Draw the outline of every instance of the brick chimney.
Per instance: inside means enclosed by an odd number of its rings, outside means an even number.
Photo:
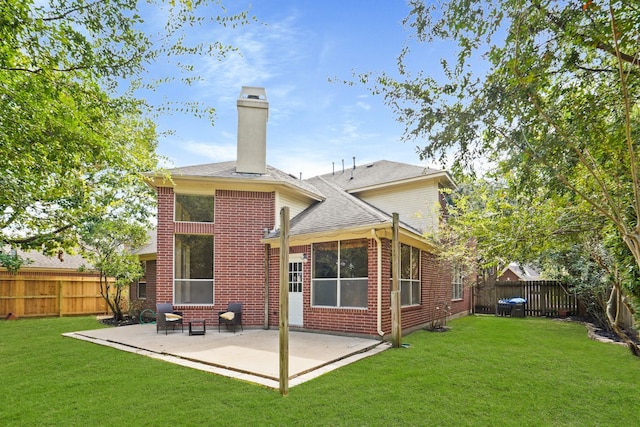
[[[237,148],[237,157],[236,172],[241,173],[262,174],[266,174],[266,129],[269,107],[264,88],[243,86],[239,97],[237,101],[238,117]]]

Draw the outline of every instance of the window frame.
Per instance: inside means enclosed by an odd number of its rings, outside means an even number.
[[[421,274],[422,250],[413,246],[401,243],[400,270],[399,290],[401,299],[401,307],[421,306],[422,302],[422,287]],[[409,265],[405,268],[403,261],[403,250],[408,247],[409,255]],[[393,268],[391,268],[390,281],[390,290],[392,289],[393,281]],[[408,292],[408,303],[404,303],[402,300],[405,299]],[[414,265],[413,258],[417,258],[417,264]]]
[[[202,194],[180,193],[174,193],[174,203],[173,214],[174,222],[183,223],[191,223],[214,224],[215,222],[215,196],[210,194]],[[199,221],[194,221],[182,219],[178,219],[178,205],[179,207],[178,198],[181,197],[195,197],[210,198],[212,203],[211,212],[211,220]]]
[[[136,299],[147,299],[147,282],[146,278],[147,272],[147,262],[145,261],[140,261],[140,265],[143,271],[143,276],[136,280]],[[141,295],[140,291],[141,285],[144,285],[144,295]]]
[[[147,299],[147,284],[146,280],[139,280],[137,281],[136,292],[136,298],[142,300]],[[144,285],[144,295],[141,295],[140,288],[141,290],[141,285]]]
[[[464,270],[460,264],[454,264],[452,267],[452,300],[455,301],[464,300]]]
[[[369,240],[365,238],[359,239],[349,239],[326,242],[319,242],[312,244],[312,261],[311,284],[311,306],[319,308],[354,309],[359,310],[364,310],[368,309],[369,303],[368,299],[369,283]],[[366,268],[366,276],[349,277],[344,268],[349,257],[343,257],[342,254],[347,248],[342,248],[349,242],[356,242],[362,241],[366,256],[365,264]],[[317,245],[328,244],[333,244],[337,244],[336,255],[336,260],[335,277],[316,277],[318,264],[317,265],[318,258],[316,254]],[[321,285],[328,286],[335,286],[335,305],[329,304],[320,304],[316,303],[316,298],[318,294],[317,288]],[[364,305],[342,305],[348,294],[352,284],[356,289],[355,299],[362,299],[364,296]],[[363,266],[354,266],[350,264],[355,270],[363,271]],[[359,294],[360,289],[364,284],[364,295]],[[355,246],[360,249],[363,246]]]
[[[173,256],[173,280],[172,285],[173,303],[177,305],[188,306],[213,306],[215,303],[215,282],[214,273],[215,269],[214,250],[215,239],[213,235],[207,234],[185,233],[174,233]],[[184,259],[184,251],[178,257],[178,236],[194,236],[211,239],[211,277],[201,278],[177,277],[179,269],[185,272],[189,269],[189,276],[191,272],[191,263],[190,254],[188,254],[189,258],[188,263]],[[178,295],[184,291],[178,291],[177,288],[180,285],[189,287],[193,284],[202,283],[208,283],[209,281],[211,285],[211,302],[186,301],[182,298],[178,301]],[[180,268],[176,265],[180,263]],[[178,283],[180,282],[189,282],[187,283]]]

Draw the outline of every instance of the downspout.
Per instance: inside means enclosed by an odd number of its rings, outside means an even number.
[[[270,244],[265,244],[265,252],[264,256],[265,260],[264,269],[264,320],[263,329],[267,330],[270,328],[269,323],[270,322],[269,315],[269,296],[270,288],[269,284],[269,280],[270,248]]]
[[[381,278],[382,270],[382,244],[381,240],[377,235],[375,229],[371,230],[372,235],[376,242],[377,246],[377,332],[382,338],[386,334],[382,330],[381,320],[382,312],[382,276]]]
[[[269,329],[269,294],[270,288],[269,284],[270,262],[270,244],[266,243],[264,246],[264,322],[263,327],[265,330]],[[268,234],[268,228],[264,228],[264,236],[266,237]]]

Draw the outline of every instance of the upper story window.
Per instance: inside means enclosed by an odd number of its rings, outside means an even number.
[[[175,194],[175,221],[190,222],[214,222],[214,196],[203,195]]]

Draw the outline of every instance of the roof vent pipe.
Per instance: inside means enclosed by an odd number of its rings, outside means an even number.
[[[332,175],[335,175],[335,162],[332,162]]]
[[[355,162],[356,157],[354,155],[353,157],[353,168],[355,171],[356,167],[356,160]]]

